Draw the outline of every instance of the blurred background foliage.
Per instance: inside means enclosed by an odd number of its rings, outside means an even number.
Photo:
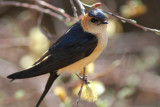
[[[160,107],[160,37],[150,32],[145,32],[138,28],[127,23],[123,23],[112,17],[109,16],[109,22],[107,31],[109,38],[108,46],[98,59],[87,67],[87,74],[89,75],[89,79],[93,80],[97,87],[99,98],[95,103],[90,103],[82,99],[79,104],[79,107],[155,107]],[[41,32],[37,25],[37,21],[39,16],[39,12],[29,9],[19,7],[7,6],[0,6],[0,107],[33,107],[39,98],[44,88],[48,75],[45,75],[29,79],[21,80],[17,80],[11,83],[6,78],[7,75],[29,67],[47,50],[49,46],[55,42],[59,37],[63,35],[72,24],[70,23],[66,23],[48,15],[44,15],[42,22],[42,27],[52,35],[54,39],[49,41]],[[160,8],[160,0],[88,0],[83,0],[81,1],[87,4],[92,4],[98,2],[102,2],[103,6],[101,8],[105,10],[109,10],[122,16],[128,18],[132,18],[142,25],[153,28],[160,29],[160,16],[159,12]],[[63,73],[56,81],[49,93],[44,100],[41,107],[74,107],[76,103],[77,95],[79,87],[79,82],[77,77],[73,74]],[[69,14],[73,16],[73,12],[69,0],[45,0],[53,5],[64,9]],[[35,3],[31,0],[22,0],[24,2]],[[79,8],[77,13],[80,14]],[[15,0],[21,2],[21,0]],[[87,12],[90,9],[86,9]]]

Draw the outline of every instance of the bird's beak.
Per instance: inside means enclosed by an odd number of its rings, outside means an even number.
[[[101,22],[96,25],[107,24],[109,23],[105,20]]]
[[[104,21],[99,24],[108,24],[108,23],[105,19]]]

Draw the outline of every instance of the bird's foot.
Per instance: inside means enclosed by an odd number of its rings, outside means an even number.
[[[88,82],[88,80],[86,74],[86,68],[84,67],[83,73],[83,77],[79,76],[76,72],[77,77],[82,81],[80,89],[78,93],[79,98],[78,96],[76,107],[78,107],[78,103],[79,103],[82,91],[82,90],[84,83],[87,84]]]
[[[83,83],[87,84],[88,82],[87,76],[88,77],[89,76],[85,75],[81,76],[80,75],[76,73],[76,75]]]

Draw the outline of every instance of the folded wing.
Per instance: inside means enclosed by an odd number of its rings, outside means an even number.
[[[96,47],[98,42],[98,40],[96,36],[86,32],[84,32],[80,24],[80,21],[67,31],[65,35],[60,38],[55,44],[50,47],[46,55],[39,59],[37,63],[30,68],[27,69],[10,75],[9,74],[8,78],[13,79],[21,79],[33,77],[48,73],[52,72],[56,72],[59,69],[66,66],[71,64],[84,58],[91,54]]]

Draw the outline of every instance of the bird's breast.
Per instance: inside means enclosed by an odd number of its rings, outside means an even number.
[[[92,53],[88,56],[72,64],[60,69],[58,73],[58,74],[64,71],[71,72],[69,73],[74,73],[80,71],[87,65],[95,60],[102,52],[106,46],[107,44],[108,38],[106,34],[106,32],[102,33],[98,35],[97,34],[98,42],[98,43],[96,47]]]

